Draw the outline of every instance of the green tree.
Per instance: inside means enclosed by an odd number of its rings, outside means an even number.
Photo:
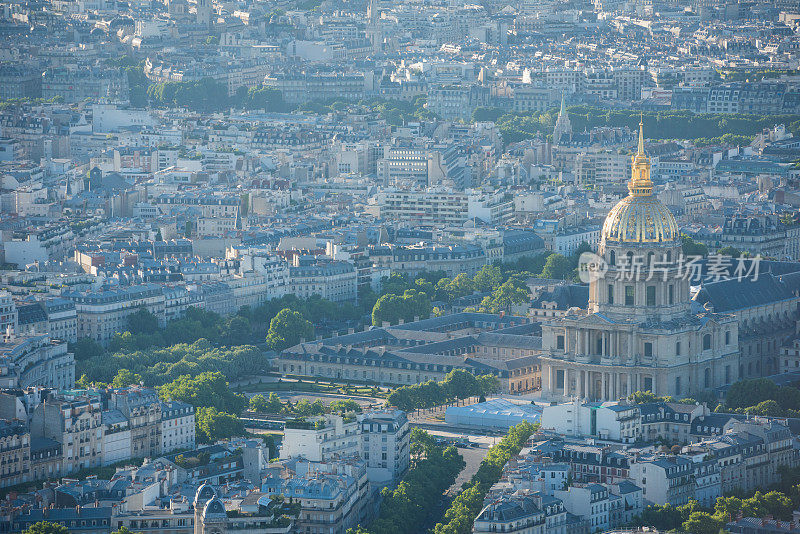
[[[425,432],[418,429],[412,429],[411,438],[411,447],[414,462],[412,467],[402,481],[393,489],[387,487],[382,490],[379,516],[366,528],[361,526],[349,530],[347,534],[414,534],[424,531],[424,524],[440,501],[442,495],[465,465],[463,460],[454,447],[444,447],[436,445],[433,439]]]
[[[741,380],[731,385],[726,394],[725,399],[725,405],[730,408],[745,408],[749,406],[753,406],[767,400],[777,400],[779,389],[777,385],[769,379],[763,378],[751,379]]]
[[[409,289],[404,292],[402,299],[404,304],[404,317],[406,321],[429,318],[432,310],[431,301],[427,294],[416,289]]]
[[[501,311],[510,312],[513,305],[518,305],[527,302],[529,298],[530,290],[526,284],[517,278],[512,277],[494,290],[490,296],[485,297],[481,302],[480,309],[485,312],[492,313],[497,313]]]
[[[40,521],[30,526],[23,534],[68,534],[68,529],[60,524],[44,521]]]
[[[350,413],[354,412],[359,413],[363,410],[362,409],[359,403],[354,400],[350,399],[343,399],[341,400],[337,400],[331,403],[329,407],[332,412],[339,413]]]
[[[76,360],[81,361],[99,357],[104,353],[104,349],[100,344],[88,337],[83,337],[78,339],[75,343],[70,345],[69,350],[73,353]]]
[[[435,286],[433,283],[423,278],[417,278],[414,283],[414,288],[430,297],[434,296],[436,291]]]
[[[506,436],[496,445],[491,448],[475,474],[463,487],[463,491],[454,498],[449,507],[445,512],[442,522],[435,525],[432,531],[435,534],[471,534],[474,520],[482,508],[484,499],[489,489],[499,480],[505,465],[510,458],[518,453],[535,430],[536,426],[526,421],[511,428]]]
[[[144,308],[139,308],[138,310],[127,317],[128,327],[129,331],[133,334],[153,334],[159,329],[158,320],[154,315]]]
[[[141,375],[132,373],[129,369],[120,369],[115,376],[111,383],[111,387],[116,388],[124,388],[141,382]]]
[[[263,394],[258,394],[250,398],[249,405],[250,409],[257,412],[266,413],[272,413],[276,414],[281,413],[284,407],[283,403],[275,392],[271,392],[266,399]]]
[[[777,491],[770,491],[762,496],[761,503],[767,511],[768,514],[771,515],[777,519],[788,521],[792,520],[792,511],[796,508],[791,498]]]
[[[646,390],[648,391],[637,391],[628,396],[628,399],[632,401],[635,404],[644,404],[656,402],[672,402],[672,397],[666,397],[656,396],[652,391]]]
[[[692,512],[688,519],[682,525],[683,530],[690,534],[719,534],[724,528],[725,522],[706,512]]]
[[[381,290],[382,294],[391,293],[397,295],[402,295],[409,286],[408,281],[405,275],[400,273],[394,272],[388,277],[383,278],[381,284]]]
[[[702,256],[704,257],[708,255],[708,247],[705,245],[694,240],[689,236],[685,234],[681,234],[681,239],[682,253],[686,256]]]
[[[502,273],[499,267],[494,265],[484,265],[473,278],[473,283],[476,290],[482,292],[486,292],[491,291],[500,286],[503,281]]]
[[[489,374],[485,374],[477,377],[478,384],[481,395],[488,395],[500,392],[501,390],[501,384],[500,380],[497,376]]]
[[[482,393],[478,381],[474,375],[462,369],[454,369],[446,375],[445,380],[450,397],[462,399],[472,396],[477,396]]]
[[[450,300],[472,294],[474,291],[474,285],[472,279],[464,273],[460,273],[447,285],[445,289]]]
[[[251,341],[252,333],[250,322],[247,318],[239,315],[235,315],[224,320],[220,326],[218,340],[220,344],[230,346],[246,344]]]
[[[266,338],[266,342],[269,347],[274,350],[281,350],[297,344],[304,340],[309,340],[313,339],[314,333],[313,325],[298,312],[284,307],[276,316],[272,318]]]
[[[195,377],[187,375],[181,376],[159,388],[159,395],[164,399],[178,400],[189,403],[197,408],[204,407],[213,407],[220,411],[224,410],[239,414],[247,403],[245,397],[234,393],[229,389],[227,381],[221,372],[206,371]]]
[[[382,326],[384,321],[393,325],[398,323],[400,319],[407,315],[407,304],[404,298],[393,293],[387,293],[380,297],[376,302],[372,310],[372,324],[375,326]]]
[[[542,278],[557,279],[564,279],[568,278],[572,271],[573,267],[569,259],[558,253],[554,253],[548,257],[541,274]]]
[[[725,518],[729,521],[733,521],[742,508],[742,500],[734,496],[724,497],[725,496],[717,498],[715,506],[715,516],[722,518]]]
[[[245,431],[242,421],[235,415],[220,411],[214,407],[200,407],[196,412],[196,435],[198,440],[202,443],[213,443],[219,440],[243,435]]]
[[[784,415],[784,411],[776,400],[769,400],[763,401],[754,406],[750,406],[744,409],[745,413],[749,415],[753,415],[775,417],[780,417]]]
[[[730,246],[726,246],[721,248],[717,250],[717,254],[725,256],[729,256],[733,258],[738,258],[742,255],[742,251],[734,247]]]
[[[317,400],[312,403],[306,399],[301,399],[291,410],[300,417],[307,417],[325,414],[325,406],[321,400]]]

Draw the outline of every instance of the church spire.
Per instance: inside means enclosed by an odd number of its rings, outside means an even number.
[[[553,145],[561,145],[565,140],[565,136],[568,144],[572,139],[572,126],[566,108],[565,99],[565,95],[562,91],[562,97],[560,110],[556,120],[553,136]]]
[[[643,118],[640,116],[639,131],[638,148],[637,155],[645,155],[644,149],[644,145],[643,122]]]
[[[632,170],[631,179],[628,185],[629,192],[633,196],[652,196],[653,186],[650,176],[650,162],[644,150],[643,122],[640,118],[639,129],[638,148],[636,154],[632,156]]]

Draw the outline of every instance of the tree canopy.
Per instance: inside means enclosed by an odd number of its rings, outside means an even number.
[[[267,345],[274,350],[281,350],[297,344],[304,340],[308,341],[313,339],[314,333],[313,325],[300,313],[287,308],[283,308],[271,321],[266,338]]]

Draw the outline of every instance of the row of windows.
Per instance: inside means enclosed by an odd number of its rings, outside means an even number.
[[[646,287],[645,298],[645,306],[657,306],[656,291],[656,287],[651,285]],[[630,285],[624,287],[624,304],[627,306],[631,306],[635,305],[635,287]],[[607,288],[607,303],[613,305],[615,301],[615,293],[613,284],[609,284]],[[671,283],[668,287],[667,302],[668,305],[674,305],[674,287]]]

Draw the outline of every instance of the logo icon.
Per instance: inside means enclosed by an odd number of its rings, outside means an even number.
[[[603,278],[608,270],[608,266],[605,260],[600,256],[592,252],[585,252],[580,255],[578,265],[578,271],[579,279],[586,284]]]

